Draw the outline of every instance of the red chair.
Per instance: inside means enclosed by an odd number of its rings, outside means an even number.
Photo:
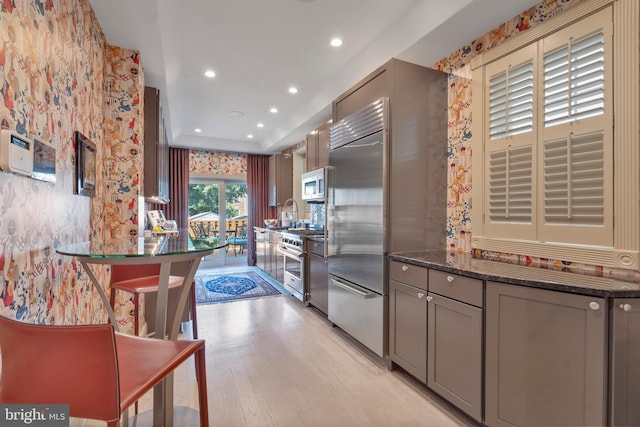
[[[116,290],[133,294],[134,316],[134,335],[140,335],[139,316],[139,295],[146,293],[157,292],[158,288],[160,269],[160,264],[146,264],[142,265],[112,265],[110,284],[111,291],[110,294],[110,303],[112,310],[115,310],[115,304]],[[195,287],[193,283],[190,293],[190,311],[193,329],[193,338],[198,339],[195,293]],[[170,276],[169,281],[169,289],[176,288],[182,285],[183,281],[183,277],[179,276]]]
[[[2,368],[0,375],[0,404],[68,404],[71,417],[92,419],[106,421],[108,427],[119,427],[121,415],[129,407],[191,356],[195,356],[196,375],[198,387],[200,426],[208,426],[208,415],[205,358],[205,345],[203,340],[160,340],[115,333],[112,325],[52,326],[23,323],[0,316],[0,348]]]
[[[110,284],[110,303],[111,307],[115,312],[115,304],[116,290],[133,294],[134,316],[134,334],[140,336],[139,315],[139,295],[158,291],[160,268],[160,264],[145,264],[141,265],[112,265]],[[190,293],[191,297],[191,315],[193,330],[193,338],[197,340],[197,325],[195,291],[195,287],[193,283]],[[181,286],[184,278],[180,276],[169,276],[169,289],[176,288]],[[138,403],[136,400],[133,413],[138,414]]]

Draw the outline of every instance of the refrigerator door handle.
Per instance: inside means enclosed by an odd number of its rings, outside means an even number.
[[[332,284],[341,288],[349,292],[357,295],[362,297],[366,299],[375,297],[376,294],[356,285],[346,283],[332,278],[331,281]]]

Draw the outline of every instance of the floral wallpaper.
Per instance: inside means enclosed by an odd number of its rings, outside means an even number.
[[[139,62],[135,53],[108,48],[100,27],[87,0],[52,0],[45,2],[22,0],[0,2],[0,128],[13,130],[22,135],[35,135],[56,145],[56,184],[39,181],[20,175],[0,171],[0,314],[29,322],[53,324],[97,323],[106,321],[106,313],[86,274],[73,258],[56,255],[55,246],[103,236],[106,211],[102,209],[104,199],[123,206],[109,221],[121,224],[121,233],[126,235],[137,220],[130,212],[137,211],[136,168],[135,153],[135,134],[139,132],[139,122],[132,123],[126,112],[139,108],[139,98],[132,86],[139,87]],[[73,194],[75,155],[73,137],[74,131],[80,131],[97,145],[97,195],[92,198]],[[97,271],[99,279],[106,279],[108,271]],[[109,97],[104,96],[107,80],[109,84]],[[105,174],[115,178],[104,181]],[[118,157],[124,149],[128,154]]]
[[[194,173],[210,175],[223,175],[230,176],[237,175],[246,177],[247,165],[247,155],[244,153],[236,153],[216,151],[196,150],[190,150],[190,172]]]
[[[640,273],[629,271],[541,258],[479,250],[473,250],[471,246],[472,229],[471,206],[471,176],[473,137],[471,130],[472,82],[471,62],[474,57],[502,43],[521,32],[533,27],[552,17],[558,15],[584,0],[545,0],[468,44],[431,67],[448,73],[449,86],[448,139],[448,182],[447,223],[446,230],[448,250],[453,254],[458,253],[471,252],[477,257],[555,270],[570,271],[586,274],[640,281]]]
[[[117,47],[106,46],[106,91],[104,124],[105,146],[105,160],[106,170],[103,202],[99,210],[100,220],[104,225],[103,239],[131,239],[132,244],[137,241],[139,231],[138,210],[138,200],[142,187],[144,122],[143,103],[144,81],[138,52]]]
[[[471,130],[472,82],[471,62],[474,57],[502,43],[515,35],[548,19],[577,4],[583,0],[545,0],[468,44],[431,67],[448,73],[449,88],[448,139],[448,162],[447,245],[452,252],[471,252],[471,160],[473,137]]]

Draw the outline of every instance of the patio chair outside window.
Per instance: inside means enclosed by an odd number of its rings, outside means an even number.
[[[228,252],[229,246],[233,246],[234,252],[234,256],[238,254],[238,250],[240,250],[240,254],[243,254],[244,250],[247,246],[247,224],[243,224],[235,230],[231,230],[229,233],[230,237],[228,240],[227,250]]]

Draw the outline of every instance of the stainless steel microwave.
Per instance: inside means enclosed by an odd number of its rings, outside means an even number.
[[[323,202],[325,198],[326,176],[326,168],[319,168],[302,174],[302,199],[306,201],[312,201]]]

